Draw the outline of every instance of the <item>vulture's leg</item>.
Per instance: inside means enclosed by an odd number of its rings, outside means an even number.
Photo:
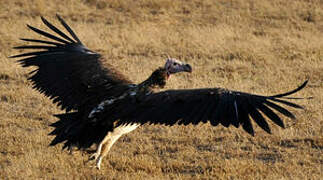
[[[102,147],[102,143],[104,141],[101,141],[101,142],[97,147],[97,149],[95,153],[91,155],[89,159],[91,160],[95,159],[93,160],[97,160],[97,159],[101,152]]]
[[[108,133],[107,135],[103,140],[98,147],[96,154],[94,155],[96,160],[96,166],[99,170],[103,158],[106,156],[112,146],[121,136],[134,130],[140,125],[138,124],[134,124],[130,125],[124,125],[116,127],[113,131]]]

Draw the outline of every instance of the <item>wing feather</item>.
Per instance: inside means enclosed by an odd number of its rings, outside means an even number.
[[[211,125],[216,126],[222,121],[223,115],[222,117],[222,112],[225,112],[227,107],[227,103],[225,103],[226,98],[223,98],[223,95],[222,98],[217,98],[218,103],[216,105],[215,110],[212,114],[210,120]]]
[[[54,26],[43,17],[41,17],[42,20],[45,25],[58,34],[63,38],[68,40],[72,43],[77,43],[69,37],[64,33]]]
[[[261,111],[271,120],[276,124],[283,128],[285,128],[284,124],[281,118],[276,114],[269,108],[266,105],[259,103],[257,105],[260,110]]]
[[[284,115],[292,119],[293,119],[297,118],[290,112],[284,108],[276,104],[269,101],[265,101],[264,103],[270,107],[278,111]]]
[[[33,42],[45,44],[49,44],[57,46],[62,46],[65,44],[62,44],[55,42],[48,41],[35,39],[21,38],[20,39],[20,40],[28,42]]]
[[[60,22],[64,27],[70,34],[78,43],[82,44],[78,37],[77,36],[73,31],[61,17],[57,14],[56,15],[57,17]]]
[[[29,25],[26,26],[33,31],[46,37],[59,42],[66,44],[70,43],[69,42],[54,35],[48,33],[37,28],[33,27]]]
[[[251,105],[249,110],[250,114],[253,119],[258,125],[259,126],[265,131],[270,134],[271,134],[271,131],[268,124],[264,118],[259,112],[256,108],[255,106]]]
[[[208,99],[208,100],[205,101],[205,104],[209,104],[208,105],[205,110],[205,111],[202,115],[202,117],[200,121],[204,123],[205,123],[209,122],[207,121],[210,120],[212,115],[214,114],[213,112],[217,103],[217,101],[213,101]]]
[[[194,114],[195,115],[191,117],[192,124],[195,125],[200,124],[198,123],[203,122],[203,119],[202,119],[205,113],[207,113],[208,109],[209,109],[210,103],[209,104],[206,100],[206,102],[201,102],[201,103],[198,108],[195,108],[197,109],[193,112]]]
[[[278,98],[288,98],[280,95],[274,96],[263,96],[217,88],[210,88],[208,89],[178,90],[171,90],[155,93],[144,97],[132,105],[132,109],[128,109],[119,113],[117,119],[120,119],[119,123],[138,123],[163,124],[167,125],[182,124],[186,125],[191,123],[196,125],[200,122],[210,122],[211,125],[216,126],[220,124],[227,128],[231,125],[237,127],[242,126],[245,131],[254,136],[254,131],[251,119],[266,132],[271,134],[271,130],[266,118],[270,119],[274,123],[281,127],[285,127],[283,121],[273,109],[285,116],[294,119],[295,117],[291,112],[278,104],[280,103],[289,107],[298,109],[302,106]],[[294,93],[283,93],[289,95],[295,93],[305,87],[303,83],[302,87],[292,91]]]
[[[97,105],[105,97],[113,96],[116,93],[121,93],[111,89],[117,86],[126,86],[131,82],[120,73],[114,69],[108,64],[104,64],[104,60],[101,55],[90,50],[84,46],[73,31],[62,18],[57,15],[57,17],[60,22],[72,37],[70,37],[41,16],[42,22],[58,36],[52,34],[34,27],[27,25],[31,30],[50,40],[43,40],[23,38],[21,40],[29,42],[40,43],[36,45],[21,45],[14,48],[19,49],[34,50],[34,52],[28,52],[12,56],[10,58],[23,58],[17,61],[24,67],[35,66],[38,68],[33,71],[28,79],[33,82],[33,87],[50,98],[59,106],[67,111],[80,109],[81,106],[94,104]]]
[[[239,121],[240,121],[244,130],[251,135],[254,136],[254,131],[252,123],[248,112],[250,111],[246,108],[248,107],[242,106],[243,107],[239,109],[240,115]]]

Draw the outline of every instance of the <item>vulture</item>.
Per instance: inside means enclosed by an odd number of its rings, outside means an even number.
[[[17,49],[27,49],[33,51],[11,56],[11,58],[19,58],[18,62],[24,67],[34,66],[38,67],[30,73],[28,79],[33,83],[33,88],[48,97],[62,109],[65,113],[53,115],[59,120],[50,125],[55,128],[49,135],[55,136],[50,145],[55,145],[63,143],[63,149],[67,148],[71,151],[73,147],[83,151],[95,144],[97,148],[95,153],[89,158],[95,161],[96,166],[99,170],[102,160],[107,154],[113,144],[123,135],[132,131],[142,124],[183,125],[205,123],[209,122],[213,126],[221,125],[225,127],[232,125],[237,128],[241,126],[248,133],[254,137],[252,120],[266,132],[271,134],[271,130],[267,121],[270,120],[284,129],[284,124],[279,114],[295,119],[295,117],[286,107],[302,109],[303,107],[290,101],[292,99],[305,99],[301,98],[285,97],[299,91],[306,86],[307,80],[297,88],[285,93],[268,96],[258,95],[220,88],[187,89],[161,90],[171,75],[182,72],[192,72],[192,66],[174,58],[167,58],[163,67],[156,68],[148,78],[141,83],[135,84],[108,63],[102,55],[87,48],[63,19],[57,14],[57,19],[65,29],[65,33],[41,16],[42,22],[50,29],[52,33],[27,25],[29,29],[47,38],[47,40],[24,38],[20,40],[37,44],[13,47]]]

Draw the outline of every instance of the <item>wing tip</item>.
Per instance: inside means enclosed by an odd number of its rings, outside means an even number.
[[[57,18],[60,22],[70,34],[74,39],[76,42],[82,45],[82,43],[80,39],[78,37],[70,27],[58,13],[56,13],[56,16]]]
[[[41,19],[43,23],[47,26],[48,26],[49,22],[44,16],[40,16]]]
[[[48,21],[42,16],[40,16],[40,17],[43,22],[46,21]]]
[[[32,26],[28,24],[25,25],[30,29],[33,30],[36,29]]]
[[[295,89],[287,92],[286,93],[278,94],[272,96],[268,96],[268,98],[272,99],[273,98],[280,98],[295,99],[306,99],[304,98],[289,98],[284,96],[288,96],[297,92],[303,89],[308,84],[309,80],[310,79],[306,79],[302,84],[303,85],[301,85]]]
[[[309,80],[310,79],[306,79],[300,87],[296,89],[302,90],[300,89],[302,89],[308,84]]]
[[[57,13],[56,12],[56,16],[58,19],[62,19],[60,15]]]

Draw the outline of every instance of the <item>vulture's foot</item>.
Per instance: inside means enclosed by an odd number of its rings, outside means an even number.
[[[102,156],[96,153],[94,153],[94,154],[90,156],[88,161],[86,162],[91,162],[89,161],[93,162],[93,160],[95,161],[95,165],[91,165],[89,166],[95,168],[99,170],[101,169]]]
[[[102,147],[102,143],[100,143],[97,148],[96,152],[92,154],[89,158],[89,160],[98,160],[96,159],[100,156]]]
[[[99,171],[101,167],[99,166],[101,166],[102,156],[99,156],[96,160],[96,167]]]
[[[97,148],[96,152],[94,153],[90,156],[88,161],[93,161],[93,159],[96,163],[96,165],[92,167],[95,167],[100,170],[100,167],[102,159],[102,153],[101,155],[102,145],[104,143],[100,143]]]
[[[89,160],[95,160],[96,161],[100,155],[100,154],[96,152],[92,154],[89,158]]]

